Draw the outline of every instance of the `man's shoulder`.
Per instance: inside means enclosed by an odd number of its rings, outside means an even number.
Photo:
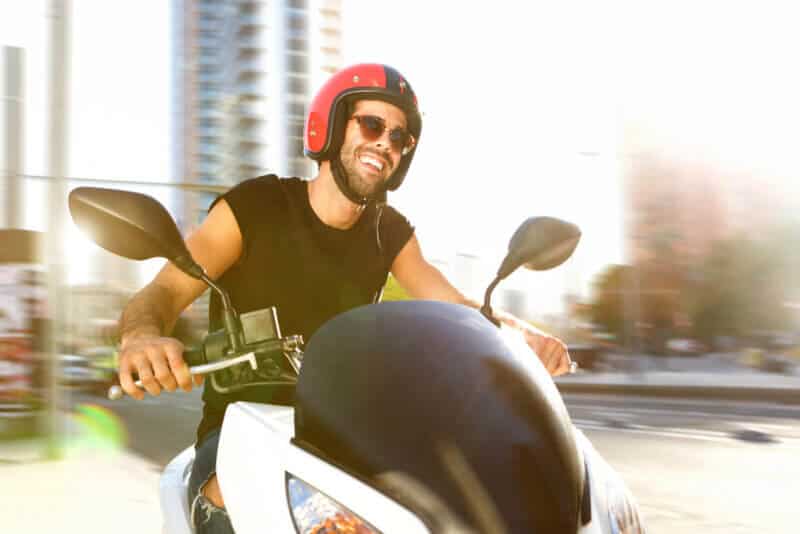
[[[288,196],[296,196],[304,192],[304,181],[297,178],[281,178],[273,174],[269,174],[245,180],[237,184],[218,198],[224,200],[235,209],[239,207],[257,207],[272,204],[282,204]]]
[[[232,187],[229,191],[247,190],[250,191],[261,189],[279,189],[298,188],[304,181],[298,178],[292,177],[280,177],[274,174],[268,174],[244,180]]]

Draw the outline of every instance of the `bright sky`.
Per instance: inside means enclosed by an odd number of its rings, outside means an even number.
[[[529,215],[555,215],[579,223],[585,235],[573,260],[551,274],[518,274],[508,283],[536,293],[538,309],[558,309],[563,289],[584,291],[599,267],[623,259],[620,171],[628,163],[624,133],[637,132],[637,143],[677,153],[691,153],[733,168],[768,170],[769,184],[800,198],[796,149],[800,120],[800,71],[795,68],[800,36],[795,30],[796,13],[792,3],[690,1],[566,2],[498,0],[491,3],[407,0],[401,4],[371,0],[343,0],[345,19],[345,62],[378,61],[394,65],[413,83],[425,116],[420,149],[405,184],[390,200],[410,217],[429,256],[451,261],[457,251],[481,255],[487,276],[494,269],[514,228]],[[170,176],[170,13],[168,0],[73,0],[70,175],[164,180]],[[45,0],[13,0],[0,3],[0,44],[23,46],[28,50],[28,173],[44,173]]]
[[[605,50],[589,42],[599,42],[598,30],[591,21],[582,22],[567,9],[551,7],[556,3],[504,2],[483,3],[410,1],[388,15],[383,4],[366,0],[344,0],[348,16],[344,33],[347,61],[374,61],[390,63],[404,73],[416,90],[424,115],[423,135],[409,178],[392,200],[415,222],[424,249],[433,257],[451,258],[456,251],[481,255],[485,272],[467,289],[480,292],[498,266],[512,232],[525,218],[535,215],[559,216],[577,223],[585,233],[580,247],[568,264],[551,273],[519,273],[506,283],[530,290],[541,308],[558,308],[563,289],[581,290],[598,266],[621,259],[620,187],[615,157],[620,125],[611,101],[611,84],[604,67]]]

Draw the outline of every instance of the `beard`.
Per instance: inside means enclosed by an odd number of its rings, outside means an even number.
[[[380,176],[366,175],[361,168],[361,164],[357,159],[355,146],[344,145],[340,152],[340,159],[346,175],[345,178],[351,191],[357,195],[366,198],[370,198],[374,195],[382,190],[384,185],[391,175],[392,169],[389,163]],[[383,158],[385,160],[390,162],[389,158]]]

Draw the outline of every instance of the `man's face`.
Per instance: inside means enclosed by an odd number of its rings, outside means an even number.
[[[340,153],[342,163],[347,173],[349,185],[356,194],[366,197],[375,192],[378,187],[389,179],[399,164],[402,156],[401,150],[392,147],[388,133],[397,128],[405,130],[407,126],[405,114],[400,108],[386,102],[375,100],[360,100],[355,103],[354,111],[348,119],[343,143]],[[385,129],[377,139],[370,141],[363,136],[359,120],[364,120],[363,117],[376,117],[383,120]]]

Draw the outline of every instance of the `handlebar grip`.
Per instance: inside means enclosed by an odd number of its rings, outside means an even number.
[[[186,363],[191,367],[198,365],[202,365],[207,363],[204,347],[200,346],[201,347],[190,347],[184,350],[183,357]]]

